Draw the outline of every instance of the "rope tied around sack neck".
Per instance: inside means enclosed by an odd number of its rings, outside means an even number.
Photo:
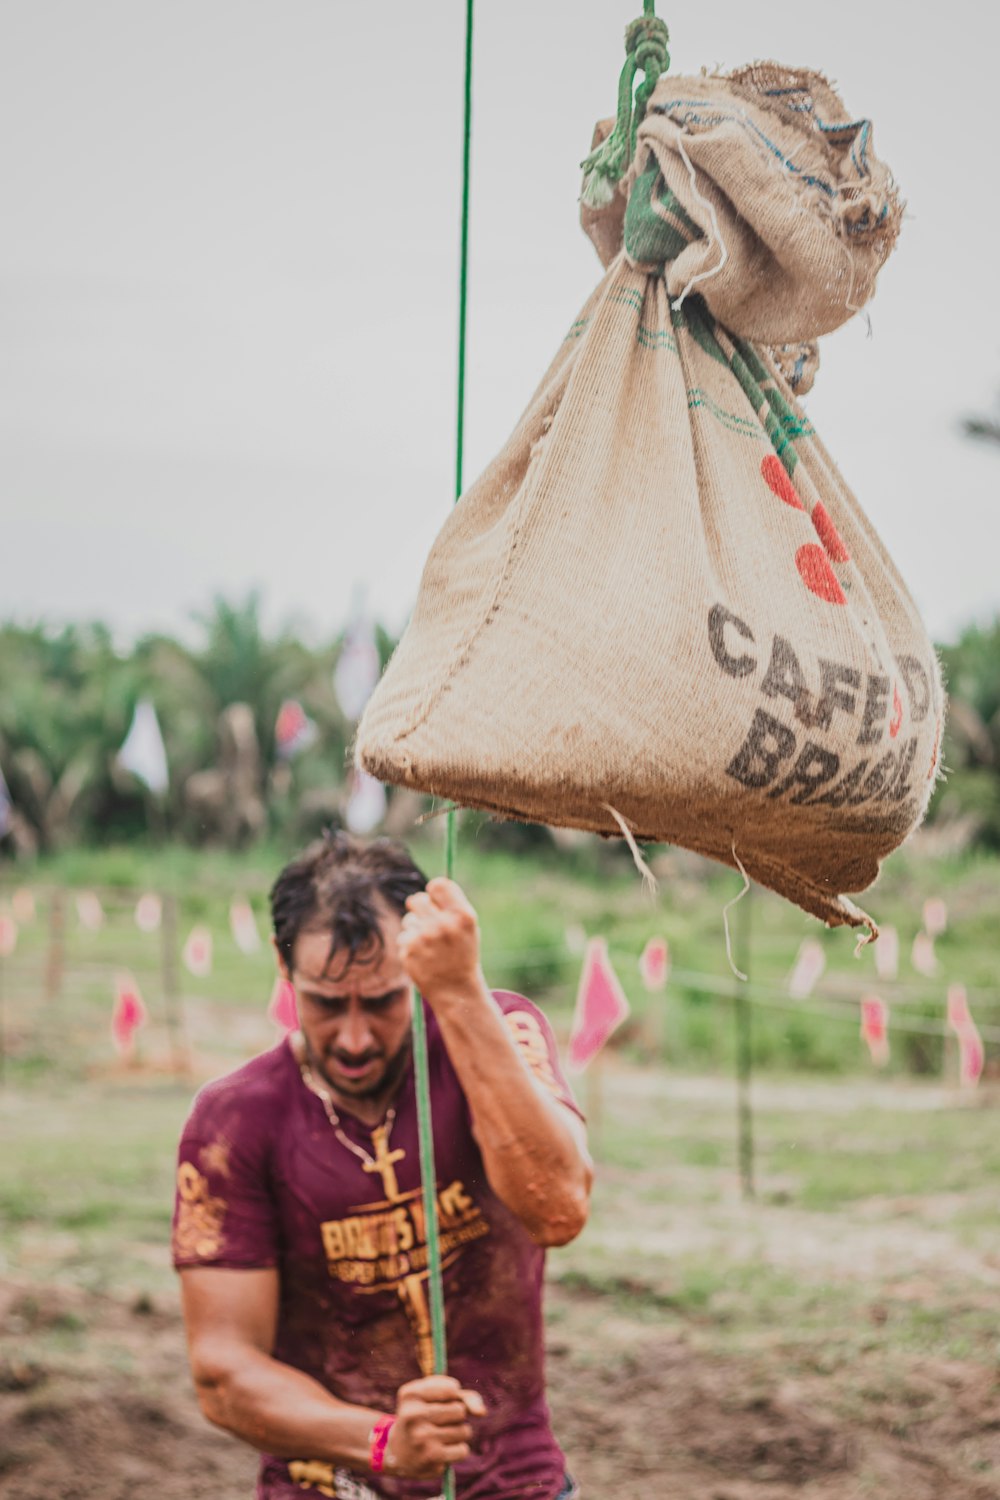
[[[611,201],[635,150],[637,131],[659,78],[670,66],[669,33],[666,23],[654,14],[654,0],[643,0],[645,14],[630,23],[625,32],[626,61],[620,74],[616,123],[608,137],[580,163],[584,173],[581,201],[590,208],[606,207]],[[632,94],[638,72],[643,72],[643,80]]]

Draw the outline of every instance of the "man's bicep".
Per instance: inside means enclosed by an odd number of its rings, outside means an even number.
[[[279,1278],[275,1267],[243,1270],[214,1267],[187,1267],[180,1271],[183,1309],[188,1341],[192,1356],[223,1358],[226,1351],[250,1348],[266,1354],[271,1354],[275,1338],[279,1303]]]

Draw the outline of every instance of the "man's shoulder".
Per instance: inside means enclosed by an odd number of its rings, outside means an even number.
[[[238,1121],[257,1134],[266,1133],[287,1109],[289,1085],[294,1067],[287,1038],[274,1047],[225,1074],[204,1084],[199,1090],[193,1102],[187,1128],[202,1129],[211,1122],[225,1121],[230,1128]]]
[[[520,1054],[532,1073],[545,1088],[575,1113],[581,1113],[561,1072],[556,1040],[549,1022],[542,1009],[519,993],[506,990],[493,990],[493,997],[500,1008]]]
[[[550,1034],[550,1026],[543,1010],[536,1004],[520,993],[501,989],[493,989],[491,993],[509,1026],[517,1036],[519,1029],[525,1028],[530,1032],[546,1035]]]
[[[504,989],[492,989],[491,994],[505,1015],[513,1012],[522,1011],[536,1015],[542,1015],[541,1010],[536,1004],[520,993]]]

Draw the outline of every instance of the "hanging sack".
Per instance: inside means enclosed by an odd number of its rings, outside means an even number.
[[[921,820],[936,776],[944,700],[935,655],[902,578],[796,402],[789,379],[809,363],[809,342],[838,326],[866,302],[898,231],[901,209],[889,172],[873,155],[869,122],[852,120],[822,77],[765,63],[725,77],[662,78],[650,98],[626,186],[583,217],[609,268],[567,336],[506,446],[453,510],[428,557],[413,618],[358,727],[357,759],[374,776],[498,815],[615,835],[625,824],[638,839],[672,842],[736,867],[832,925],[868,921],[843,895],[869,886],[882,860]]]

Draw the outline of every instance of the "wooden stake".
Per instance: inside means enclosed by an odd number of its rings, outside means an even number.
[[[179,1076],[185,1075],[190,1067],[184,1031],[183,1008],[180,995],[178,960],[177,956],[178,926],[177,898],[173,895],[167,895],[162,898],[161,947],[161,970],[165,1017],[174,1072]]]
[[[46,1004],[53,1004],[61,994],[65,959],[65,895],[62,889],[57,888],[52,892],[49,916],[49,938],[44,985],[44,998]]]
[[[603,1048],[591,1060],[587,1068],[586,1095],[586,1111],[588,1135],[594,1148],[599,1147],[602,1128],[604,1083],[603,1074]]]
[[[744,982],[737,980],[734,995],[734,1012],[736,1040],[737,1107],[738,1123],[738,1153],[742,1193],[744,1200],[752,1200],[755,1195],[754,1172],[754,1134],[751,1089],[752,1077],[752,1016]],[[737,963],[749,981],[751,973],[752,917],[753,888],[751,884],[739,905],[737,951]]]
[[[7,1045],[6,1022],[6,960],[0,953],[0,1088],[6,1084],[6,1063]]]

